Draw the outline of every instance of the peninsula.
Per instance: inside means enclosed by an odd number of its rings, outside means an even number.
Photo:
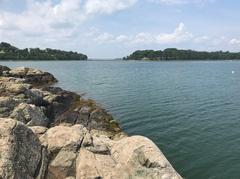
[[[70,51],[70,52],[59,50],[47,48],[43,50],[42,50],[38,48],[30,48],[20,49],[10,44],[5,42],[1,42],[0,45],[0,60],[86,60],[89,58],[85,55],[80,53]]]
[[[174,48],[166,48],[168,49],[155,51],[153,50],[140,50],[136,51],[128,56],[123,58],[123,59],[128,60],[151,60],[155,61],[162,60],[239,60],[240,58],[240,52],[228,52],[219,51],[211,52],[203,51],[185,50],[181,50]]]
[[[150,179],[154,178],[159,179],[182,179],[155,144],[147,138],[142,136],[129,136],[121,130],[115,119],[92,100],[86,99],[75,93],[50,85],[58,81],[52,74],[35,69],[23,67],[11,69],[5,66],[0,66],[0,174],[0,178],[37,179],[111,179]]]

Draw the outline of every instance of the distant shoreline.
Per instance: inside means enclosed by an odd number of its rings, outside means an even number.
[[[12,60],[0,59],[0,62],[44,62],[42,61],[50,62],[57,61],[68,62],[72,61],[83,62],[94,62],[98,61],[109,62],[115,62],[124,61],[128,62],[132,61],[141,62],[211,62],[228,61],[240,61],[240,59],[211,59],[201,60],[203,59],[198,60],[194,59],[195,60],[185,60],[187,59],[179,60],[137,60],[133,59],[129,60],[117,59],[111,59],[105,60],[101,59],[97,59],[79,60],[23,60]]]
[[[199,61],[202,62],[207,61],[205,62],[210,61],[217,61],[215,62],[222,61],[240,61],[240,59],[204,59],[206,60],[202,59],[194,59],[192,60],[188,59],[190,60],[185,59],[181,59],[169,60],[144,60],[146,59],[139,60],[133,59],[130,59],[126,60],[123,61],[131,61],[146,62],[192,62],[197,61],[195,62]]]
[[[0,62],[15,62],[28,61],[33,62],[37,61],[35,62],[44,61],[90,61],[88,60],[70,60],[72,59],[68,60],[67,59],[61,60],[57,60],[59,59],[55,60],[46,60],[48,59],[40,60],[34,59],[30,60],[26,59],[20,59],[14,60],[16,59],[10,60],[4,59],[0,59]]]
[[[239,60],[240,58],[240,52],[233,52],[225,51],[227,52],[219,51],[210,52],[204,51],[185,50],[181,50],[174,48],[168,48],[164,50],[155,50],[157,51],[151,50],[138,50],[134,52],[128,56],[123,58],[125,60],[130,60],[149,61],[170,61],[174,60],[179,61],[185,60],[184,61],[192,60],[190,61],[205,60]]]
[[[87,60],[88,58],[88,56],[77,52],[70,51],[66,51],[55,49],[45,48],[47,49],[34,48],[30,48],[20,49],[10,44],[5,42],[1,42],[0,45],[0,60],[8,60],[15,61],[24,60],[28,61],[39,60],[44,60],[48,61],[53,60],[51,61],[70,60]]]

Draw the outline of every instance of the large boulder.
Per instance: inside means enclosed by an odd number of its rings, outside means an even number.
[[[65,126],[58,126],[51,128],[40,137],[40,139],[43,145],[47,146],[50,155],[49,160],[49,164],[48,169],[47,178],[52,179],[64,179],[68,177],[75,177],[76,173],[76,160],[78,153],[78,151],[81,146],[86,130],[83,126],[79,125],[76,125],[71,127]]]
[[[10,77],[0,77],[0,96],[3,97],[8,97],[14,100],[19,103],[22,102],[28,101],[31,99],[24,93],[26,93],[31,89],[31,85],[29,84],[23,83],[25,82],[21,79]]]
[[[30,88],[30,85],[23,83],[8,82],[8,83],[3,84],[3,86],[5,89],[6,93],[16,95],[24,93],[26,90]]]
[[[156,145],[152,141],[145,137],[139,136],[133,136],[131,137],[124,138],[114,144],[111,150],[111,153],[114,160],[118,162],[121,166],[125,166],[128,170],[129,173],[132,178],[143,178],[141,179],[150,178],[156,178],[163,179],[167,178],[172,179],[180,179],[181,177],[173,168],[166,158]]]
[[[12,119],[1,118],[0,121],[0,178],[13,178],[20,179],[24,178],[26,179],[43,178],[45,172],[41,166],[47,165],[42,163],[42,149],[41,145],[38,139],[31,130],[22,123]]]
[[[76,125],[71,127],[65,126],[56,126],[49,129],[47,131],[40,139],[43,144],[43,145],[47,145],[48,149],[53,155],[58,152],[62,149],[68,149],[76,151],[80,148],[81,143],[85,134],[86,130],[83,126],[79,125]]]
[[[9,75],[16,77],[20,77],[21,78],[25,77],[27,73],[29,70],[29,68],[23,67],[18,67],[9,71]]]
[[[140,136],[126,137],[118,141],[113,141],[102,136],[103,137],[99,137],[93,138],[93,148],[100,148],[104,147],[109,149],[111,151],[108,153],[100,153],[96,151],[89,150],[89,147],[81,148],[77,159],[76,174],[76,179],[87,178],[113,178],[126,179],[130,178],[143,179],[151,179],[155,178],[162,179],[181,179],[181,177],[174,169],[154,143],[148,139]]]
[[[7,76],[19,78],[21,78],[25,79],[25,82],[28,83],[32,84],[37,85],[47,84],[57,82],[56,78],[51,74],[43,71],[31,68],[23,67],[17,67],[19,68],[10,69],[12,70],[8,71]]]
[[[24,81],[20,79],[11,77],[0,77],[0,96],[2,97],[6,97],[10,98],[18,103],[22,103],[23,102],[36,105],[39,106],[41,106],[45,104],[43,97],[43,93],[40,89],[34,88],[32,88],[32,86],[30,84],[24,83]]]
[[[84,148],[80,150],[77,161],[76,175],[76,179],[94,179],[98,178],[100,179],[105,178],[109,179],[113,178],[122,179],[126,179],[130,178],[130,176],[127,171],[127,168],[122,167],[124,166],[119,166],[113,159],[110,155],[107,155],[95,154]]]

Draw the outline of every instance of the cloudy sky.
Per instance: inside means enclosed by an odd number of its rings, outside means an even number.
[[[221,50],[240,51],[240,1],[232,0],[0,0],[0,41],[4,41],[9,42],[21,48],[29,47],[54,48],[78,51],[86,54],[91,58],[113,58],[125,56],[137,49],[164,49],[168,47],[173,47],[185,49],[206,50]]]

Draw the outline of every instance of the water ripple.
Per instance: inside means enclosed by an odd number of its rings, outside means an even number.
[[[239,93],[240,89],[240,73],[231,74],[231,71],[240,69],[240,62],[229,62],[225,61],[215,62],[209,62],[138,62],[134,61],[128,62],[95,61],[83,62],[72,61],[70,62],[5,62],[0,64],[11,66],[25,66],[36,67],[53,73],[60,81],[57,85],[67,89],[81,93],[86,93],[85,97],[93,98],[110,112],[119,120],[122,127],[127,133],[132,134],[144,135],[152,139],[161,149],[176,169],[187,179],[208,179],[229,178],[234,179],[240,178],[240,163],[238,159],[240,155],[240,97]]]

